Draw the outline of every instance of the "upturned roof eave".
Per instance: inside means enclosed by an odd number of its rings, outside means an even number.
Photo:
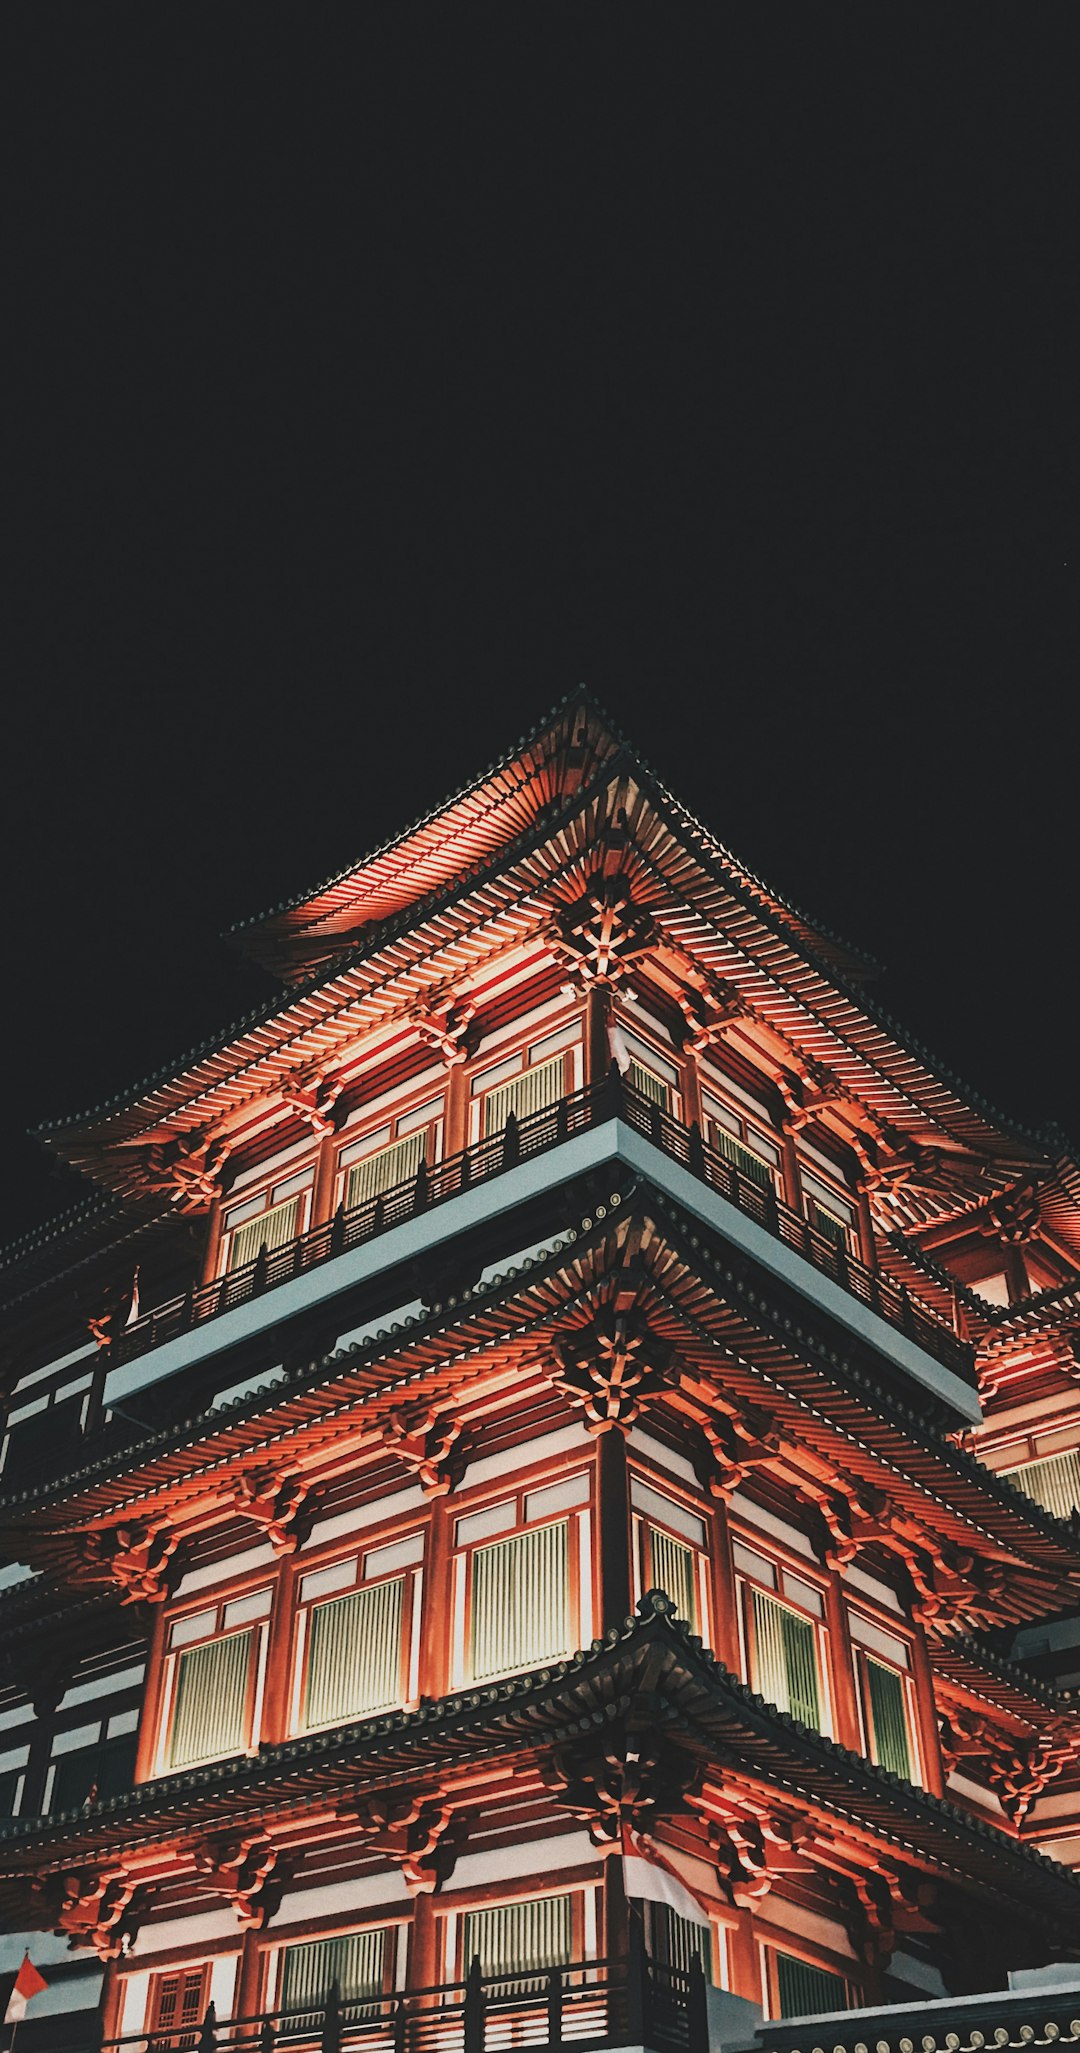
[[[618,1686],[622,1715],[630,1721],[659,1710],[674,1739],[706,1763],[720,1744],[728,1757],[733,1743],[746,1751],[734,1770],[768,1786],[787,1781],[823,1812],[849,1820],[907,1860],[946,1871],[963,1886],[986,1887],[986,1858],[1029,1915],[1048,1913],[1074,1922],[1080,1905],[1080,1876],[955,1805],[907,1782],[780,1712],[728,1671],[680,1619],[665,1592],[651,1591],[623,1628],[568,1659],[508,1680],[338,1729],[265,1747],[256,1760],[238,1759],[141,1785],[131,1793],[54,1820],[8,1820],[0,1824],[0,1870],[17,1877],[77,1859],[95,1859],[175,1840],[176,1829],[199,1831],[209,1817],[225,1822],[230,1794],[250,1807],[290,1809],[284,1786],[287,1778],[302,1778],[306,1790],[362,1767],[367,1787],[380,1786],[408,1771],[413,1778],[473,1764],[467,1745],[519,1754],[571,1739],[597,1688]]]

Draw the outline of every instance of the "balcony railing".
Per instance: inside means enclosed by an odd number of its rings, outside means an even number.
[[[639,1941],[624,1960],[575,1963],[546,1970],[483,1976],[477,1961],[465,1981],[344,2001],[332,1988],[322,2009],[271,2012],[219,2023],[211,2006],[201,2023],[100,2042],[86,2053],[280,2053],[416,2053],[518,2053],[518,2049],[598,2049],[639,2044],[657,2053],[708,2053],[707,1993],[699,1961],[692,1960],[689,1973],[649,1959]]]
[[[973,1381],[971,1348],[928,1310],[852,1255],[841,1240],[814,1227],[805,1217],[778,1198],[771,1183],[762,1185],[705,1142],[696,1124],[686,1128],[613,1070],[608,1077],[518,1121],[512,1113],[503,1130],[434,1165],[422,1164],[416,1175],[349,1211],[340,1207],[334,1217],[270,1253],[264,1248],[253,1261],[152,1310],[120,1332],[107,1350],[108,1367],[133,1359],[200,1324],[244,1303],[517,1166],[617,1117],[879,1316],[965,1380]]]

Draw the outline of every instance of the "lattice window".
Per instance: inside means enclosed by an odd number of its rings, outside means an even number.
[[[392,1928],[376,1927],[349,1934],[287,1947],[283,1957],[280,2008],[294,2012],[321,2012],[335,1982],[342,2003],[352,2003],[380,1995],[386,1986],[394,1936]]]
[[[388,1191],[398,1185],[414,1179],[421,1165],[427,1159],[428,1131],[422,1128],[365,1155],[347,1167],[344,1201],[346,1209],[351,1209]]]
[[[821,1729],[821,1699],[815,1626],[762,1590],[752,1589],[752,1685],[771,1703],[812,1728]]]
[[[470,1666],[473,1680],[503,1674],[568,1654],[571,1650],[568,1578],[568,1523],[563,1520],[476,1549],[472,1559],[472,1597],[470,1623]]]
[[[636,1595],[651,1588],[663,1590],[675,1603],[678,1615],[696,1632],[707,1633],[708,1534],[706,1524],[698,1512],[654,1489],[639,1473],[632,1473],[630,1487],[637,1564],[640,1572]]]
[[[707,1981],[712,1981],[712,1945],[710,1928],[706,1922],[691,1919],[679,1914],[668,1904],[650,1903],[648,1924],[653,1958],[683,1973],[688,1972],[693,1958],[699,1961]]]
[[[156,1975],[152,1979],[147,2029],[152,2039],[166,2039],[171,2053],[182,2053],[182,2049],[194,2047],[208,2003],[209,1964],[203,1964]]]
[[[572,1897],[567,1893],[466,1912],[463,1922],[463,1971],[467,1973],[474,1959],[479,1958],[484,1976],[527,1974],[567,1963],[571,1958],[572,1932]]]
[[[246,1744],[247,1713],[254,1635],[249,1628],[183,1650],[178,1657],[175,1695],[169,1745],[169,1767],[176,1769],[241,1752]]]
[[[912,1752],[909,1731],[905,1680],[898,1672],[865,1654],[863,1661],[864,1685],[864,1707],[869,1736],[871,1757],[874,1761],[905,1780],[913,1780]]]
[[[715,1150],[739,1175],[760,1188],[780,1189],[781,1154],[778,1145],[741,1112],[707,1094],[703,1094],[702,1109],[706,1137]]]
[[[1080,1508],[1080,1450],[1070,1450],[1027,1462],[1008,1472],[1009,1478],[1030,1498],[1056,1517],[1067,1520]]]
[[[308,1634],[308,1652],[302,1723],[308,1729],[377,1713],[401,1703],[402,1695],[402,1652],[405,1579],[397,1577],[312,1606]]]
[[[848,1985],[843,1977],[799,1958],[778,1951],[774,1954],[776,2011],[778,2016],[785,2018],[826,2014],[847,2008],[849,1997]]]
[[[527,1070],[488,1091],[483,1101],[483,1132],[485,1137],[501,1131],[512,1112],[519,1122],[531,1114],[555,1105],[565,1093],[565,1057],[558,1055]]]

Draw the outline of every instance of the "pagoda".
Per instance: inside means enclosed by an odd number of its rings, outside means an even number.
[[[1016,1992],[1080,1979],[1080,1167],[1056,1133],[1028,1133],[976,1099],[875,1005],[872,963],[764,885],[670,794],[589,696],[578,692],[465,789],[382,848],[233,937],[280,982],[273,1001],[117,1100],[41,1130],[43,1143],[89,1180],[87,1201],[3,1254],[5,1429],[0,1470],[0,1961],[9,1987],[26,1952],[47,1983],[18,2026],[19,2053],[321,2048],[327,2053],[476,2053],[558,2046],[685,2048],[814,2042],[785,2022],[891,2005],[988,2017]]]

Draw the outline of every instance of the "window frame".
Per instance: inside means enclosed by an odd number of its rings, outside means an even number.
[[[756,1529],[731,1525],[732,1558],[741,1663],[748,1687],[764,1695],[756,1679],[757,1658],[754,1607],[751,1593],[755,1588],[811,1627],[819,1698],[819,1724],[813,1729],[830,1738],[835,1736],[835,1694],[830,1664],[833,1653],[828,1614],[828,1579],[800,1558],[790,1565],[773,1544],[764,1545]],[[816,1596],[821,1607],[818,1613],[789,1593],[788,1582],[800,1584]],[[739,1549],[745,1555],[753,1555],[773,1571],[774,1580],[771,1584],[736,1556]]]
[[[285,1971],[285,1956],[293,1948],[344,1940],[373,1930],[385,1932],[388,1942],[384,1950],[382,1998],[393,1995],[405,1988],[410,1925],[406,1919],[385,1916],[386,1906],[378,1906],[369,1920],[363,1923],[351,1923],[341,1929],[319,1930],[291,1938],[277,1938],[264,1950],[263,2009],[273,2014],[281,2013]],[[343,2009],[352,2003],[359,2005],[380,2001],[379,1996],[342,1998]],[[294,2014],[301,2017],[312,2014],[299,2008]]]
[[[526,1532],[561,1523],[567,1524],[567,1578],[568,1654],[592,1638],[593,1610],[591,1534],[595,1517],[595,1479],[593,1466],[585,1459],[565,1471],[561,1468],[487,1490],[480,1499],[456,1501],[451,1538],[450,1672],[452,1689],[479,1686],[525,1672],[534,1664],[530,1661],[475,1683],[472,1674],[472,1611],[475,1555],[484,1548]],[[561,1510],[528,1515],[526,1499],[575,1482],[580,1476],[585,1484],[580,1502]],[[462,1541],[458,1533],[463,1523],[512,1503],[514,1518],[503,1528]],[[552,1653],[547,1659],[566,1658]]]
[[[914,1647],[909,1636],[896,1630],[897,1621],[891,1618],[887,1627],[879,1623],[862,1603],[854,1604],[846,1599],[846,1627],[853,1665],[861,1747],[864,1757],[876,1765],[886,1766],[877,1756],[867,1663],[872,1661],[880,1668],[895,1675],[900,1681],[910,1769],[908,1779],[914,1786],[925,1787],[925,1773],[920,1735],[918,1690],[915,1676]],[[889,1639],[906,1655],[906,1666],[901,1666],[880,1647],[872,1645],[858,1635],[859,1622],[879,1639]]]
[[[538,1022],[534,1021],[530,1033],[510,1037],[502,1048],[493,1047],[468,1070],[467,1144],[472,1148],[505,1132],[505,1124],[486,1131],[486,1102],[493,1093],[527,1073],[561,1057],[563,1062],[562,1087],[552,1105],[582,1089],[584,1078],[584,1023],[579,1012],[559,1022],[556,1018],[537,1034]],[[563,1045],[544,1053],[549,1043],[559,1040]]]
[[[344,1719],[324,1724],[307,1724],[302,1716],[310,1669],[311,1615],[319,1606],[388,1582],[403,1582],[399,1677],[400,1693],[393,1708],[402,1708],[419,1701],[419,1676],[430,1524],[411,1523],[402,1530],[357,1532],[349,1545],[336,1544],[331,1552],[307,1559],[299,1566],[293,1587],[289,1677],[288,1736],[331,1730]],[[364,1567],[369,1557],[396,1546],[406,1545],[415,1538],[420,1542],[420,1560],[367,1577]],[[351,1559],[355,1564],[353,1580],[327,1593],[302,1596],[303,1585],[313,1577],[344,1567]],[[350,1714],[357,1718],[384,1714],[376,1711]]]
[[[700,1080],[700,1093],[703,1136],[706,1142],[733,1170],[759,1188],[770,1189],[775,1197],[783,1199],[785,1194],[782,1138],[771,1130],[764,1112],[758,1115],[750,1111],[739,1102],[725,1096],[708,1075],[703,1073]],[[717,1135],[721,1133],[749,1153],[767,1173],[768,1182],[759,1184],[751,1172],[728,1157]]]
[[[783,2017],[779,2003],[779,1957],[784,1956],[802,1965],[832,1976],[842,1983],[847,2000],[844,2006],[847,2010],[854,2009],[859,2001],[860,1993],[853,1985],[850,1975],[809,1951],[794,1951],[791,1942],[780,1945],[774,1940],[760,1941],[762,1991],[767,2022],[783,2022]]]
[[[631,1467],[629,1479],[634,1596],[636,1604],[650,1588],[663,1587],[653,1572],[653,1526],[691,1553],[697,1617],[688,1621],[693,1632],[708,1645],[713,1644],[713,1522],[710,1516],[712,1507],[696,1500],[688,1493],[680,1492],[665,1474],[661,1482],[635,1464]],[[674,1523],[664,1524],[662,1511],[640,1501],[644,1490],[662,1506],[665,1499],[675,1513],[694,1519],[702,1527],[704,1538],[700,1544],[692,1540]],[[639,1501],[635,1503],[635,1484]]]
[[[195,2048],[210,2000],[213,1961],[205,1959],[192,1963],[185,1963],[153,1970],[148,1979],[143,2036],[150,2048],[167,2046],[178,2050],[190,2036],[190,2046]],[[182,2023],[182,1998],[177,2003],[177,2022],[170,2026],[161,2024],[159,2013],[164,1984],[175,1978],[182,1988],[185,1978],[198,1975],[200,1979],[200,1994],[197,2017]]]
[[[244,1263],[232,1267],[232,1252],[236,1234],[261,1216],[269,1214],[295,1197],[297,1201],[294,1231],[279,1245],[282,1249],[291,1245],[308,1231],[312,1223],[317,1162],[313,1156],[301,1164],[278,1163],[276,1173],[268,1174],[264,1182],[253,1178],[253,1188],[232,1193],[223,1200],[216,1258],[216,1276],[225,1283],[259,1259],[260,1249]],[[229,1223],[231,1214],[252,1207],[248,1217]],[[286,1185],[296,1185],[295,1190],[285,1190]],[[277,1197],[278,1191],[285,1191],[285,1196]],[[280,1250],[267,1250],[271,1256]],[[254,1209],[261,1199],[261,1210]]]
[[[589,1962],[599,1957],[597,1916],[599,1884],[594,1881],[572,1880],[559,1885],[550,1878],[546,1887],[526,1887],[514,1894],[494,1893],[491,1888],[479,1889],[448,1908],[444,1915],[443,1954],[445,1979],[451,1983],[464,1983],[471,1963],[465,1958],[465,1923],[471,1913],[508,1909],[556,1898],[570,1898],[570,1944],[568,1964]],[[523,1976],[545,1974],[545,1969],[524,1968],[515,1971]],[[505,1979],[513,1979],[509,1970]]]
[[[429,1171],[442,1161],[446,1127],[446,1084],[433,1089],[431,1074],[426,1072],[422,1088],[409,1090],[407,1085],[388,1102],[367,1108],[360,1106],[341,1131],[334,1159],[333,1209],[357,1210],[374,1199],[363,1198],[350,1208],[347,1200],[352,1168],[421,1131],[425,1137],[423,1161]],[[422,1121],[416,1116],[431,1106],[431,1118]],[[366,1146],[385,1132],[388,1137],[377,1146]],[[401,1131],[403,1121],[407,1123],[405,1132]]]
[[[164,1620],[152,1779],[256,1752],[259,1741],[266,1677],[268,1645],[276,1602],[280,1600],[276,1585],[264,1573],[252,1585],[205,1593],[168,1612]],[[170,1759],[182,1656],[197,1647],[244,1631],[251,1637],[242,1721],[243,1740],[241,1746],[206,1757],[206,1761],[189,1762],[175,1768]],[[235,1623],[225,1622],[228,1607],[261,1597],[265,1593],[269,1602],[261,1613]],[[210,1611],[215,1615],[215,1628],[176,1643],[176,1629]]]

